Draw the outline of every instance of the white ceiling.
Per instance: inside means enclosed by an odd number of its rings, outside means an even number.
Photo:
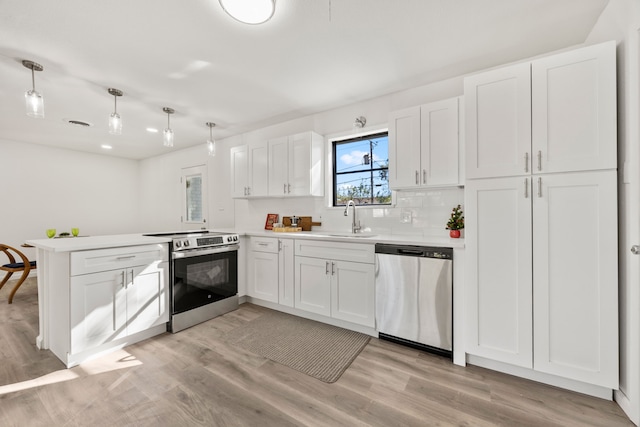
[[[303,116],[536,55],[583,42],[609,0],[277,0],[275,16],[268,23],[257,26],[243,25],[226,15],[216,0],[0,0],[0,139],[41,144],[135,159],[145,158],[199,144],[208,138],[207,120],[218,123],[213,135],[218,139]],[[31,85],[31,72],[20,63],[25,58],[42,64],[45,71],[36,73],[36,87],[45,98],[45,120],[25,116],[24,93]],[[110,86],[125,92],[118,100],[118,110],[123,120],[123,134],[117,137],[107,133],[107,118],[113,109],[113,97],[106,92]],[[161,133],[147,133],[146,127],[166,128],[165,105],[176,110],[170,121],[177,138],[174,149],[163,148]],[[65,123],[65,118],[93,123],[93,127],[83,128]],[[107,152],[99,147],[106,142],[115,148]]]

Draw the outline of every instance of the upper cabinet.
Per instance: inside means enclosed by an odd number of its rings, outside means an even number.
[[[390,187],[394,189],[411,188],[427,186],[436,186],[459,185],[461,181],[459,175],[459,98],[454,98],[389,113],[389,179]]]
[[[268,195],[277,197],[294,196],[324,196],[324,185],[323,150],[324,138],[317,133],[309,131],[286,137],[277,138],[268,142],[268,166],[269,176]]]
[[[310,131],[294,135],[278,138],[263,142],[234,147],[230,151],[230,161],[232,194],[232,198],[269,197],[310,196],[324,196],[323,144],[325,139],[319,134]]]
[[[257,197],[267,196],[267,142],[249,144],[230,148],[230,165],[231,175],[232,197],[237,198],[243,198],[252,196]]]
[[[466,179],[526,175],[533,173],[548,173],[616,168],[616,107],[615,42],[608,42],[482,73],[466,78],[464,83],[466,126]]]

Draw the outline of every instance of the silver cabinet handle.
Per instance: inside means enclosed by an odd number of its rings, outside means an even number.
[[[325,275],[328,275],[329,273],[329,261],[325,261]]]
[[[539,198],[543,197],[542,196],[542,190],[541,177],[538,177],[538,193],[537,193]]]
[[[529,172],[528,164],[529,162],[529,153],[527,152],[525,152],[525,157],[524,155],[525,162],[525,166],[524,170],[525,172]]]
[[[529,197],[528,193],[528,189],[529,185],[528,182],[528,178],[525,178],[524,183],[524,197],[527,198]]]
[[[417,186],[419,183],[419,173],[416,169],[415,174],[415,182]]]
[[[247,194],[247,187],[244,187],[243,190],[244,195],[246,196]]]
[[[247,189],[247,195],[250,195],[251,193],[251,187],[248,186]]]
[[[287,184],[285,183],[283,183],[283,194],[286,194],[287,192]]]
[[[268,243],[262,242],[261,242],[256,243],[260,246],[268,246]]]
[[[636,255],[640,254],[640,246],[638,245],[633,245],[631,248],[631,250],[632,254]]]
[[[426,184],[426,169],[423,169],[423,184]]]
[[[541,163],[541,158],[542,154],[540,150],[539,150],[537,154],[538,167],[538,171],[541,171],[542,168]]]
[[[291,193],[291,187],[290,183],[288,184],[287,185],[288,189],[288,193]]]
[[[124,269],[121,273],[122,283],[121,287],[122,286],[124,288],[126,284],[126,280],[125,275],[126,273]]]
[[[331,274],[334,275],[335,275],[335,263],[333,262],[331,262],[332,268]]]
[[[279,252],[282,251],[282,240],[278,240],[278,250]]]
[[[132,269],[130,270],[131,274],[131,282],[130,282],[132,286],[134,283],[134,270]]]

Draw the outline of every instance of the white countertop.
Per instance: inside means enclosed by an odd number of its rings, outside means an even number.
[[[124,234],[120,235],[114,235],[58,238],[30,240],[25,242],[39,249],[55,252],[67,252],[96,249],[162,243],[170,242],[172,238],[164,237],[158,237],[144,236],[141,234]]]
[[[369,237],[354,237],[347,232],[331,231],[313,231],[291,232],[275,232],[267,230],[255,230],[241,231],[235,230],[239,235],[282,238],[289,238],[293,239],[300,238],[318,240],[373,244],[377,243],[396,244],[402,244],[443,247],[458,248],[465,248],[464,238],[435,237],[433,236],[379,234],[372,232],[363,233],[361,236],[371,236]]]

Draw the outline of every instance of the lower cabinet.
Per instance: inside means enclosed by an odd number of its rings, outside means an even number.
[[[248,267],[248,295],[266,301],[292,307],[294,303],[293,276],[293,240],[285,239],[257,237],[251,237]]]
[[[543,373],[612,389],[618,388],[618,371],[617,180],[616,171],[590,171],[522,177],[468,180],[465,187],[466,209],[466,248],[469,259],[467,295],[468,319],[466,335],[468,339],[466,350],[470,354]]]
[[[375,327],[374,245],[296,240],[295,273],[295,308],[368,327]],[[338,252],[342,255],[340,260],[333,258]],[[309,253],[315,256],[300,256],[299,253]],[[365,262],[348,261],[351,257]]]
[[[71,277],[71,304],[70,317],[71,323],[71,353],[77,353],[143,331],[168,321],[167,296],[165,289],[166,267],[159,264],[154,264],[147,266],[137,266],[129,268],[89,274]]]

